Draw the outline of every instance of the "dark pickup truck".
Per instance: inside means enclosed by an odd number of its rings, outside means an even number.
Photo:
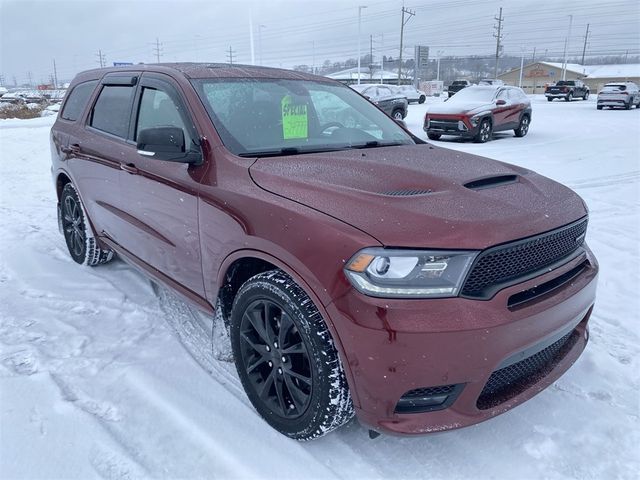
[[[472,86],[470,82],[466,80],[455,80],[448,88],[448,97],[452,96],[459,91],[469,86]]]
[[[582,98],[583,100],[587,100],[590,92],[589,87],[579,80],[566,80],[558,81],[556,84],[548,86],[545,91],[545,95],[550,103],[554,98],[561,98],[567,101],[571,101],[575,98]]]

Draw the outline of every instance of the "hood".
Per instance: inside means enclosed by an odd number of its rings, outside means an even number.
[[[261,188],[329,215],[366,232],[385,246],[469,249],[479,249],[544,232],[565,225],[586,215],[583,202],[574,192],[560,184],[528,170],[485,158],[423,144],[258,159],[250,168],[252,179]]]
[[[491,109],[496,105],[491,102],[472,102],[458,103],[454,101],[443,102],[443,103],[430,106],[427,111],[427,115],[432,114],[462,115],[474,114],[482,111]]]

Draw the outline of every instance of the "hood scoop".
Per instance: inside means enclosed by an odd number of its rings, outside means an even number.
[[[408,197],[413,196],[426,195],[432,193],[432,189],[399,189],[395,190],[380,192],[381,195],[389,196],[402,197]]]
[[[469,189],[474,190],[479,190],[501,186],[518,182],[518,175],[501,175],[495,176],[486,177],[478,179],[465,183],[463,186]]]

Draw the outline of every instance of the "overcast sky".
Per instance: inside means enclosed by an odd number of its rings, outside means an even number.
[[[311,0],[108,1],[94,0],[58,1],[0,0],[0,73],[8,84],[12,84],[14,75],[19,83],[27,82],[30,71],[35,84],[48,80],[56,60],[59,80],[69,80],[78,71],[98,66],[98,49],[103,51],[107,65],[117,62],[155,62],[155,40],[160,40],[161,61],[226,61],[229,47],[233,48],[234,62],[251,63],[250,23],[253,22],[255,62],[273,66],[291,67],[298,64],[320,65],[327,59],[337,61],[358,56],[358,5],[367,5],[362,11],[362,54],[368,53],[372,34],[374,56],[386,55],[394,57],[398,56],[402,1],[398,0]],[[503,5],[505,53],[519,55],[523,49],[530,58],[535,47],[538,55],[561,57],[569,24],[569,14],[573,14],[573,25],[569,51],[574,56],[581,55],[587,22],[591,32],[586,54],[640,54],[640,2],[633,0],[464,0],[441,1],[405,0],[405,6],[416,13],[405,26],[405,57],[412,57],[414,44],[429,45],[433,59],[439,50],[444,55],[495,55],[494,18]]]

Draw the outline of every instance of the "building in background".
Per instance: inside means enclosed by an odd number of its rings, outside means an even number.
[[[597,93],[607,83],[613,82],[630,81],[640,84],[640,64],[591,65],[567,64],[565,80],[581,80],[588,85],[592,93]],[[524,67],[522,77],[522,88],[529,94],[542,94],[547,85],[552,84],[562,79],[562,63],[544,62],[535,62]],[[515,68],[497,77],[502,80],[508,85],[518,86],[520,79],[520,68]]]

